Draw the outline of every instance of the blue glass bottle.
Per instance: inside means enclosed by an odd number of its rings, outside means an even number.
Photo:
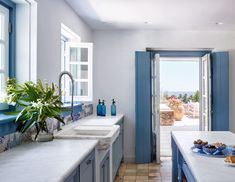
[[[97,111],[97,116],[101,116],[102,112],[102,107],[100,99],[98,100]]]
[[[106,116],[106,107],[104,99],[102,102],[102,109],[101,116]]]
[[[116,116],[116,108],[115,101],[116,100],[112,99],[111,112],[111,116]]]

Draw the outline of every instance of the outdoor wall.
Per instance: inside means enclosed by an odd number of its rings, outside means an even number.
[[[72,9],[64,0],[37,0],[38,4],[38,53],[37,51],[38,59],[38,67],[37,65],[38,78],[42,79],[46,79],[50,82],[58,82],[59,73],[61,72],[61,23],[65,24],[68,27],[80,36],[83,42],[91,42],[92,38],[92,31],[77,15]]]
[[[125,139],[124,148],[124,156],[126,160],[134,160],[135,154],[135,61],[134,52],[138,50],[145,50],[146,47],[165,48],[213,48],[217,50],[228,50],[235,49],[235,32],[225,32],[221,31],[213,32],[171,31],[143,31],[125,30],[121,31],[107,30],[98,30],[93,33],[94,49],[94,99],[96,102],[99,98],[107,100],[108,110],[108,114],[110,111],[110,107],[111,99],[114,98],[117,100],[117,112],[125,114],[125,131],[124,135]],[[230,63],[230,96],[231,100],[230,109],[231,109],[230,122],[231,130],[235,132],[235,121],[232,120],[235,116],[233,109],[235,106],[235,96],[231,93],[235,93],[235,55],[234,53]]]

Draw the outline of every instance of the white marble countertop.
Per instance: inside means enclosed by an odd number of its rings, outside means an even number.
[[[124,116],[123,114],[119,114],[116,116],[112,116],[108,115],[104,117],[94,115],[86,117],[78,121],[78,125],[84,125],[89,126],[87,125],[96,126],[105,126],[114,125],[118,123]]]
[[[224,158],[217,158],[201,156],[192,152],[190,148],[193,146],[193,141],[199,139],[205,140],[209,142],[209,143],[220,142],[224,143],[228,145],[235,145],[235,134],[227,131],[215,131],[211,132],[195,131],[172,131],[172,135],[187,164],[193,174],[195,178],[198,182],[234,182],[235,180],[235,167],[227,166],[224,162]]]
[[[35,142],[28,144],[24,144],[14,148],[10,150],[0,154],[0,181],[13,182],[57,182],[64,181],[68,175],[75,170],[78,166],[93,149],[94,149],[98,142],[97,140],[55,140],[51,142],[39,143]]]

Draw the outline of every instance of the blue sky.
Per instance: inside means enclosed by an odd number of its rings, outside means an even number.
[[[199,90],[199,62],[189,61],[161,61],[160,64],[160,87],[162,91],[194,91]]]

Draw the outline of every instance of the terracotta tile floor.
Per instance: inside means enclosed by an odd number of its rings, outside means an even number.
[[[123,163],[121,165],[117,176],[115,182],[171,182],[171,172],[172,166],[171,157],[162,157],[161,160],[161,165],[158,165],[154,163],[146,164]]]

